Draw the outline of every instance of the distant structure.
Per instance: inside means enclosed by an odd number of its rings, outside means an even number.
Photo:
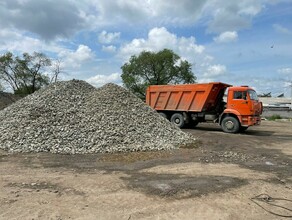
[[[284,93],[281,94],[276,97],[280,98],[283,98],[284,97]]]
[[[257,96],[261,97],[272,97],[271,94],[271,92],[267,93],[260,94]]]

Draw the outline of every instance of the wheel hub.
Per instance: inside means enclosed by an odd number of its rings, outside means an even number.
[[[225,124],[225,125],[228,130],[232,130],[234,127],[234,123],[231,121],[227,121]]]
[[[179,124],[180,123],[180,119],[176,118],[175,121],[176,124]]]

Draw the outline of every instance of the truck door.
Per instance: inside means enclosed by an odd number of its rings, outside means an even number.
[[[243,116],[244,115],[250,115],[251,113],[250,105],[250,101],[247,94],[247,91],[239,91],[233,90],[235,91],[228,91],[232,94],[229,94],[228,104],[228,108],[236,110]]]

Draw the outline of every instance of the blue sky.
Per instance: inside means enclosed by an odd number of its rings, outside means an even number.
[[[98,87],[109,82],[121,84],[121,66],[128,61],[131,55],[138,54],[144,50],[157,51],[167,48],[171,49],[181,57],[193,64],[192,69],[197,78],[198,82],[220,81],[234,85],[249,85],[253,87],[260,93],[266,93],[271,92],[274,97],[284,92],[287,97],[291,94],[289,84],[292,80],[292,0],[235,0],[231,1],[223,0],[138,0],[134,1],[126,0],[61,0],[57,2],[50,0],[1,0],[0,5],[0,54],[10,51],[17,54],[36,51],[46,53],[50,58],[61,59],[62,79],[82,79]]]

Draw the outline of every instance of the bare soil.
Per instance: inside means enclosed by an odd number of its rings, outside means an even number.
[[[60,155],[47,153],[29,154],[8,154],[4,151],[0,151],[0,219],[152,219],[286,219],[280,216],[292,216],[292,123],[263,121],[261,126],[249,128],[244,134],[231,134],[223,133],[218,125],[208,124],[200,124],[197,128],[183,130],[192,134],[198,138],[198,145],[171,151],[83,155]],[[251,198],[261,194],[269,194],[262,200],[255,200]]]

